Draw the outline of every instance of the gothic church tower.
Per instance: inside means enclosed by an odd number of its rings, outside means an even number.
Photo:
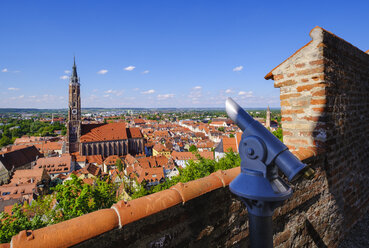
[[[79,151],[80,138],[81,134],[81,108],[80,89],[80,85],[75,62],[75,58],[74,60],[73,71],[70,79],[69,88],[69,103],[68,114],[67,131],[66,152],[71,153]]]
[[[270,128],[271,122],[271,114],[269,106],[268,106],[266,114],[266,123],[265,127],[268,128]]]

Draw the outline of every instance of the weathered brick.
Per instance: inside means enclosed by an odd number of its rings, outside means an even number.
[[[289,86],[294,85],[297,83],[295,80],[285,80],[287,81],[279,82],[275,82],[274,86],[277,87]]]
[[[298,92],[306,91],[310,90],[314,88],[319,88],[317,87],[322,88],[326,86],[322,83],[317,83],[315,84],[311,84],[307,85],[299,86],[296,88]]]
[[[291,231],[287,229],[287,230],[281,233],[274,238],[274,246],[277,246],[281,244],[289,239],[291,235]]]
[[[283,122],[287,121],[291,121],[294,120],[290,117],[282,117],[281,120]]]
[[[327,100],[326,102],[326,99],[312,99],[310,103],[312,105],[319,105],[326,104]]]
[[[296,72],[298,76],[304,75],[308,75],[316,73],[320,73],[324,72],[324,67],[322,66],[319,67],[311,69],[307,69],[299,71]]]
[[[290,105],[294,107],[300,107],[304,106],[309,105],[310,101],[311,100],[306,100],[307,99],[303,100],[295,100],[291,101],[291,104]]]
[[[287,115],[294,114],[298,114],[305,113],[304,109],[297,109],[295,110],[281,110],[281,112],[282,116]]]
[[[325,112],[325,108],[323,107],[318,107],[316,108],[312,108],[313,111],[321,113]]]
[[[318,116],[305,116],[300,119],[303,119],[309,121],[314,121],[314,122],[318,121],[320,117]]]
[[[289,123],[282,123],[282,127],[287,129],[300,130],[298,129],[303,130],[310,130],[314,127],[311,124],[307,123],[291,123],[287,122]]]
[[[300,64],[296,64],[295,67],[297,68],[301,68],[305,66],[305,63],[298,63]]]
[[[280,105],[283,106],[290,106],[291,104],[290,105],[289,101],[281,101]]]
[[[281,94],[280,96],[280,100],[285,100],[293,97],[297,97],[301,96],[301,93],[291,93],[289,94]]]
[[[292,143],[298,145],[307,145],[309,144],[309,140],[306,138],[299,138],[291,137],[288,137],[284,138],[284,141],[288,143]]]
[[[312,93],[312,96],[322,96],[326,95],[326,90],[324,89],[320,90],[319,90]]]
[[[274,80],[276,81],[280,80],[284,78],[283,74],[279,74],[277,75],[273,75]]]
[[[324,64],[324,59],[319,59],[321,60],[310,61],[309,64],[312,65],[320,65]]]
[[[283,130],[283,136],[293,136],[293,132],[287,131],[288,130]]]

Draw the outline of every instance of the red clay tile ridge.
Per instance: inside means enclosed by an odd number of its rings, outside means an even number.
[[[192,199],[222,187],[226,187],[240,172],[240,166],[226,171],[217,171],[206,177],[185,183],[179,183],[169,189],[162,191],[127,202],[121,201],[115,204],[109,209],[103,209],[69,220],[39,229],[35,230],[24,230],[12,238],[11,247],[15,248],[20,247],[67,247],[72,246],[116,228],[121,228],[125,225],[159,212],[179,204],[183,204]],[[8,247],[9,244],[3,244],[3,247]],[[79,231],[84,229],[84,233]]]

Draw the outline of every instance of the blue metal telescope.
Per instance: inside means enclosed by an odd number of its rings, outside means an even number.
[[[226,101],[226,111],[228,115],[239,127],[243,132],[242,138],[239,145],[239,152],[241,159],[241,172],[230,184],[230,191],[240,197],[242,201],[246,204],[249,214],[250,247],[259,247],[268,248],[273,246],[272,216],[275,208],[279,206],[292,195],[292,190],[289,186],[278,174],[278,168],[286,175],[289,181],[295,180],[299,175],[301,171],[305,170],[306,166],[290,152],[286,146],[267,129],[261,124],[255,120],[232,99],[228,98]]]

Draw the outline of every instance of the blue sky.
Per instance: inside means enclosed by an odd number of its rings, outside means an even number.
[[[73,62],[73,55],[76,55],[77,69],[81,79],[82,107],[223,107],[226,96],[233,96],[243,107],[279,107],[279,89],[273,88],[273,81],[264,79],[265,74],[310,40],[309,33],[317,24],[365,51],[369,49],[369,1],[263,1],[225,0],[111,1],[5,1],[0,1],[0,107],[67,108],[68,78]]]

